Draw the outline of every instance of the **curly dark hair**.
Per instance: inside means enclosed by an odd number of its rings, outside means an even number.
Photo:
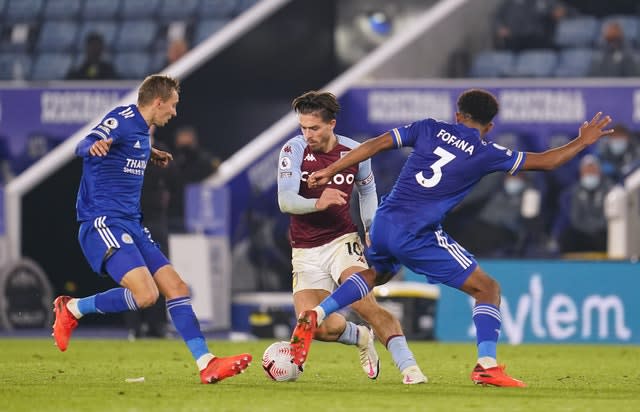
[[[336,114],[340,111],[340,106],[335,95],[329,92],[309,91],[295,98],[292,103],[292,108],[296,113],[303,114],[317,114],[324,122],[328,122],[336,118]]]
[[[478,89],[470,89],[462,93],[459,97],[457,103],[458,110],[459,112],[468,116],[473,120],[483,125],[486,125],[490,123],[499,111],[499,105],[495,96],[486,90]]]

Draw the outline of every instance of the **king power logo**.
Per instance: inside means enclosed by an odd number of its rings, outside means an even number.
[[[560,293],[553,294],[548,300],[544,300],[544,290],[541,276],[533,275],[530,279],[528,293],[522,294],[514,307],[503,295],[501,303],[502,331],[507,341],[512,344],[520,344],[523,340],[526,325],[530,324],[531,333],[538,339],[548,339],[560,341],[572,338],[581,338],[587,340],[597,337],[599,339],[615,339],[621,341],[629,341],[632,336],[632,332],[625,322],[625,309],[623,301],[617,295],[587,295],[582,302],[578,302],[568,295]],[[475,337],[475,327],[472,323],[468,330],[469,337]],[[468,301],[473,309],[474,303],[473,298]],[[592,327],[597,324],[597,328]]]

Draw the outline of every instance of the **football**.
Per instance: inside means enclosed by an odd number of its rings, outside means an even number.
[[[262,365],[266,375],[271,379],[275,381],[295,381],[303,371],[297,365],[293,363],[290,348],[290,343],[287,341],[280,341],[272,344],[265,349],[262,359]]]

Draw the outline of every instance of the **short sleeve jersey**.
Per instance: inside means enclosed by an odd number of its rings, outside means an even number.
[[[481,138],[478,130],[459,124],[452,124],[431,119],[426,119],[390,131],[396,148],[407,146],[414,148],[404,165],[390,193],[383,201],[376,213],[395,223],[409,227],[411,232],[418,233],[423,230],[435,230],[449,211],[463,199],[477,182],[484,176],[493,172],[502,171],[514,174],[523,166],[526,156],[524,152],[513,151]]]
[[[77,220],[81,222],[104,216],[125,218],[137,220],[141,219],[140,199],[145,169],[150,156],[149,127],[135,105],[116,107],[104,117],[102,121],[91,130],[89,136],[97,139],[114,139],[106,156],[100,157],[87,155],[83,161],[83,171],[76,202]]]
[[[319,198],[326,187],[335,188],[348,194],[347,200],[350,200],[354,184],[363,185],[371,183],[373,179],[370,160],[350,167],[335,175],[330,183],[326,186],[314,188],[308,188],[307,179],[310,174],[327,166],[339,159],[359,144],[355,141],[343,136],[337,135],[338,143],[332,150],[327,153],[311,151],[303,136],[298,135],[287,142],[280,151],[278,173],[278,191],[291,190],[295,191],[304,198]],[[346,205],[338,206],[331,206],[327,210],[298,215],[291,215],[290,235],[292,247],[301,248],[309,248],[318,246],[328,243],[344,234],[357,232],[357,228],[351,219],[349,201]]]

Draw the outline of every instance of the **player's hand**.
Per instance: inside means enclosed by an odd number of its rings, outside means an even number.
[[[157,149],[152,147],[151,150],[151,157],[150,159],[152,163],[163,168],[168,166],[169,162],[173,160],[173,157],[171,153]]]
[[[346,193],[334,188],[325,188],[320,197],[316,202],[316,209],[320,211],[325,210],[331,206],[338,205],[345,205],[347,202],[347,193]]]
[[[328,172],[326,168],[310,173],[312,174],[307,178],[308,187],[313,188],[328,184],[333,176]]]
[[[114,139],[110,138],[103,140],[98,140],[89,148],[89,152],[91,156],[95,156],[100,157],[106,156]]]
[[[613,129],[609,129],[603,130],[603,128],[610,124],[612,120],[610,116],[605,116],[601,118],[603,112],[598,112],[593,118],[590,122],[584,122],[579,131],[578,139],[581,139],[585,144],[589,145],[594,143],[601,137],[613,133]]]

